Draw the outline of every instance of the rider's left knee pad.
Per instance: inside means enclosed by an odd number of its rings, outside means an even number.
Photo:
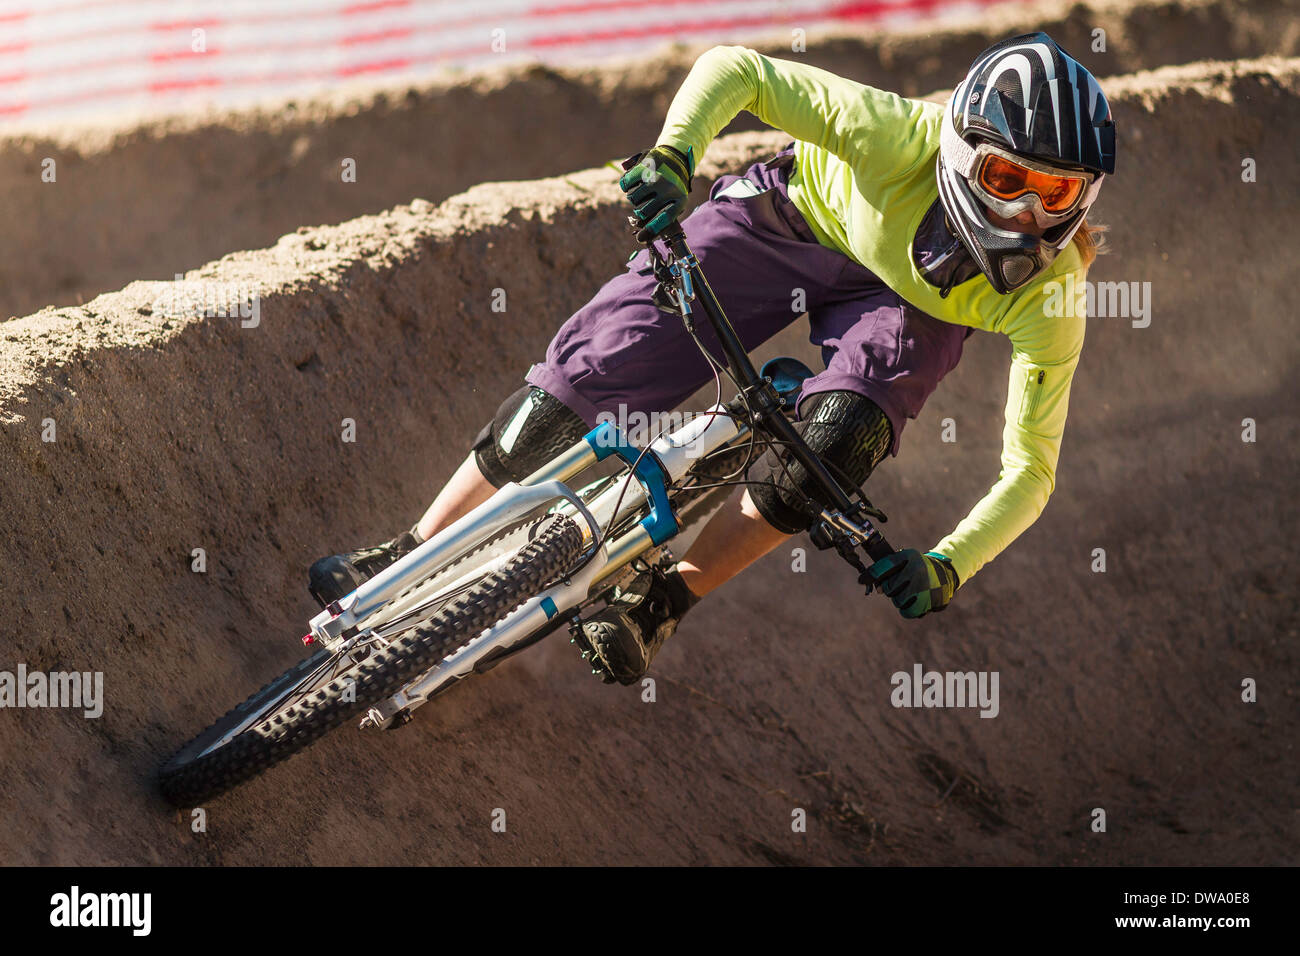
[[[811,449],[828,465],[828,469],[848,494],[860,486],[889,451],[892,444],[892,426],[887,416],[873,401],[855,392],[838,390],[816,393],[802,407],[802,419],[794,426]],[[788,535],[806,531],[814,520],[800,505],[806,498],[821,501],[823,492],[801,465],[787,453],[778,461],[776,446],[768,449],[750,471],[748,489],[757,509],[767,522]]]
[[[493,420],[486,424],[475,439],[472,447],[478,467],[490,483],[499,488],[511,481],[521,481],[578,441],[590,430],[579,415],[540,387],[525,385],[502,402]]]

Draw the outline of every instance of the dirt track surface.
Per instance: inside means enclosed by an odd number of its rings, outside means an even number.
[[[1186,65],[1109,83],[1126,150],[1099,209],[1115,247],[1090,277],[1151,283],[1151,326],[1093,318],[1076,383],[1056,494],[1043,518],[939,615],[904,623],[882,599],[864,599],[839,561],[813,552],[808,573],[795,574],[781,549],[700,605],[657,660],[658,702],[597,683],[560,637],[429,705],[401,732],[373,738],[346,728],[209,808],[209,833],[198,835],[152,792],[151,773],[177,744],[293,661],[311,604],[303,586],[307,564],[336,547],[377,541],[408,525],[461,459],[470,437],[543,350],[557,324],[619,266],[630,248],[609,171],[592,170],[529,185],[487,184],[450,199],[287,235],[269,249],[233,254],[190,275],[261,294],[261,324],[248,330],[232,319],[165,318],[154,305],[166,284],[140,281],[79,308],[43,311],[0,328],[0,543],[9,613],[1,669],[104,671],[108,705],[98,721],[58,710],[0,712],[0,863],[419,863],[1295,863],[1296,594],[1294,590],[1297,264],[1284,230],[1296,211],[1294,133],[1300,118],[1300,59]],[[958,520],[996,477],[1008,345],[981,335],[905,435],[904,453],[873,477],[872,497],[892,514],[891,541],[927,547]],[[928,669],[1000,671],[1001,715],[991,721],[969,711],[892,709],[889,676],[919,661]],[[705,179],[776,148],[781,135],[732,136],[711,149]],[[798,325],[764,348],[813,359]],[[1088,832],[1092,808],[1106,808],[1109,832]],[[1259,703],[1240,702],[1242,678],[1259,681]],[[338,441],[342,418],[357,420],[357,443]],[[792,809],[808,810],[808,833],[791,833]],[[1257,160],[1258,182],[1241,182],[1241,158]],[[207,574],[190,572],[192,548],[207,552]],[[940,442],[941,421],[952,417],[960,440]],[[507,290],[508,312],[490,311],[495,287]],[[1258,442],[1242,443],[1242,419],[1257,421]],[[1093,548],[1106,549],[1107,573],[1091,572]],[[507,833],[488,828],[496,807],[507,810]],[[45,418],[57,424],[57,442],[40,441]]]
[[[10,132],[0,139],[0,208],[7,214],[0,235],[0,320],[51,305],[75,305],[137,279],[167,279],[231,252],[268,245],[304,224],[337,223],[421,197],[435,203],[480,182],[556,176],[644,148],[658,132],[667,105],[701,48],[676,48],[613,67],[596,69],[518,68],[409,86],[355,86],[339,94],[204,116],[182,116],[49,130],[34,128]],[[859,34],[811,32],[803,60],[840,74],[909,96],[953,85],[976,54],[997,39],[1035,27],[1047,30],[1101,77],[1196,60],[1300,54],[1299,0],[1200,0],[1068,2],[1045,0],[985,9],[970,25]],[[776,56],[795,56],[785,35],[755,47]],[[356,160],[356,182],[342,181],[343,159]],[[56,160],[57,183],[42,181],[43,162]],[[752,117],[743,114],[730,131],[760,129]],[[1106,52],[1094,52],[1095,29],[1105,30]]]

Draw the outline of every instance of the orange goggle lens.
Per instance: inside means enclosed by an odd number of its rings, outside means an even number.
[[[1043,173],[995,155],[985,157],[978,176],[979,182],[992,195],[1004,201],[1011,201],[1029,192],[1037,193],[1047,213],[1060,213],[1068,210],[1076,201],[1085,188],[1086,182],[1083,178]]]

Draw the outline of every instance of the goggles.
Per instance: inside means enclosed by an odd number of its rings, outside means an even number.
[[[1066,170],[1019,155],[987,141],[972,147],[955,134],[944,135],[945,162],[966,179],[975,195],[999,216],[1010,219],[1030,209],[1039,227],[1049,228],[1066,220],[1095,201],[1104,176],[1081,170]],[[949,134],[946,122],[942,133]]]

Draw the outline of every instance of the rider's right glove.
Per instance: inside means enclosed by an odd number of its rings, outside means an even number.
[[[619,181],[620,187],[634,207],[633,221],[642,228],[635,234],[637,241],[648,243],[662,233],[684,210],[691,187],[694,168],[693,151],[689,146],[686,155],[669,145],[660,145],[646,152],[633,155],[621,165],[626,171]]]

